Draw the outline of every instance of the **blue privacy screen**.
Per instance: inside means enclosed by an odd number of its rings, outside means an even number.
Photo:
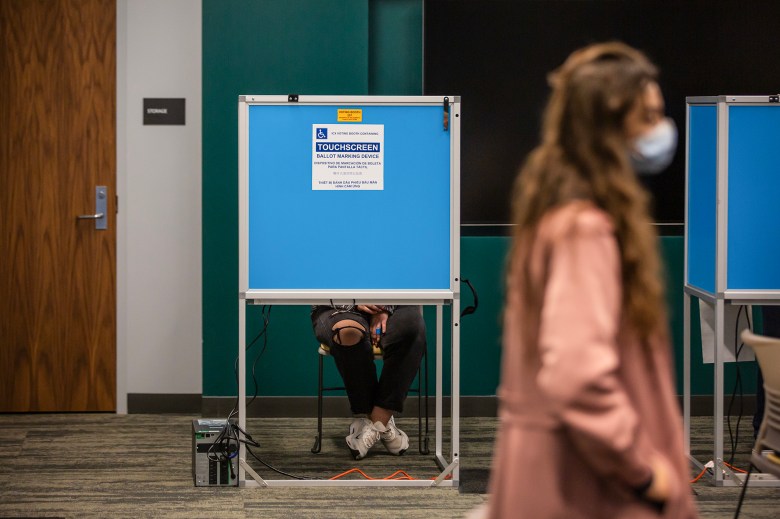
[[[780,107],[776,106],[729,106],[728,191],[727,289],[739,289],[780,290],[780,171]]]
[[[709,292],[715,292],[716,271],[717,177],[717,110],[714,104],[704,106],[691,106],[689,114],[689,160],[687,233],[688,243],[688,266],[687,279],[689,284]]]
[[[248,121],[248,289],[301,290],[309,289],[360,290],[395,290],[450,289],[452,244],[450,132],[443,129],[442,106],[377,106],[284,104],[280,105],[250,105]],[[320,125],[333,132],[343,127],[365,128],[369,125],[381,125],[383,130],[381,167],[382,189],[313,189],[314,131]],[[338,122],[338,109],[362,110],[361,122]]]

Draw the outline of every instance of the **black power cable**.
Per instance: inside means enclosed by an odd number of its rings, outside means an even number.
[[[228,467],[231,473],[231,477],[235,478],[231,460],[238,456],[240,444],[244,444],[248,452],[260,463],[269,469],[284,476],[299,480],[308,479],[322,479],[317,477],[297,476],[278,469],[261,459],[249,447],[260,447],[259,443],[253,439],[251,435],[234,422],[234,417],[238,412],[239,395],[237,395],[235,403],[229,414],[225,425],[209,448],[207,456],[210,460],[224,463],[228,463]],[[252,377],[254,388],[254,394],[246,405],[248,406],[257,398],[259,386],[256,375],[256,368],[259,360],[267,350],[268,342],[268,331],[272,306],[262,305],[261,312],[264,327],[246,347],[247,353],[262,336],[263,344],[261,350],[255,358],[252,365]],[[239,381],[238,372],[238,357],[234,363],[234,373],[237,386]]]
[[[462,278],[461,277],[461,281],[467,285],[471,291],[473,296],[474,304],[466,307],[462,310],[460,316],[461,318],[467,315],[473,314],[477,311],[479,303],[477,293],[473,286],[468,279]]]
[[[262,335],[263,339],[263,345],[260,352],[254,359],[252,367],[252,376],[254,387],[254,393],[247,405],[248,406],[252,404],[258,395],[258,384],[256,376],[256,367],[259,360],[266,351],[268,342],[268,336],[267,332],[270,322],[270,318],[272,306],[267,306],[267,313],[265,304],[261,309],[261,313],[263,320],[263,327],[261,331],[247,348],[247,352]]]
[[[283,471],[275,467],[264,461],[260,458],[250,449],[247,443],[247,451],[260,463],[269,469],[284,476],[299,480],[316,480],[325,479],[320,477],[308,476],[297,476]]]
[[[222,429],[208,449],[207,456],[209,460],[223,463],[227,463],[231,473],[233,468],[230,460],[238,455],[239,443],[244,442],[240,437],[239,432],[252,439],[234,423],[234,418],[238,412],[239,395],[237,394],[235,402],[228,416]],[[266,350],[267,344],[267,334],[270,318],[271,306],[264,306],[260,309],[263,320],[263,327],[260,331],[244,350],[248,352],[260,338],[264,338],[262,350],[255,359],[252,369],[252,374],[255,392],[248,405],[252,403],[258,394],[258,386],[255,369],[258,360]],[[238,356],[234,362],[234,372],[237,388],[239,384],[238,370]],[[252,440],[254,446],[260,446]]]
[[[743,414],[744,397],[741,374],[739,363],[739,357],[744,345],[739,339],[739,329],[740,317],[744,309],[748,329],[752,331],[752,326],[749,313],[745,305],[740,305],[735,322],[735,367],[736,373],[734,386],[728,407],[726,416],[731,449],[728,464],[732,466],[739,441],[739,428]],[[738,391],[739,393],[739,401],[738,405],[739,413],[734,430],[732,430],[731,417],[731,412]]]

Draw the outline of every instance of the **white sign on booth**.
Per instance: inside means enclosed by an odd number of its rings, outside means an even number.
[[[312,190],[383,190],[384,154],[384,124],[312,124]]]

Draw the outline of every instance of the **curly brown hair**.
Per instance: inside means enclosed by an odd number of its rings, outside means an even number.
[[[541,142],[530,154],[516,179],[512,204],[514,232],[511,254],[513,266],[520,269],[524,302],[532,306],[540,302],[537,280],[528,279],[528,256],[537,225],[547,212],[575,200],[586,200],[607,213],[612,219],[620,253],[623,290],[623,316],[643,339],[664,328],[666,315],[656,235],[649,216],[649,197],[638,181],[629,161],[624,125],[625,117],[650,82],[656,82],[658,71],[643,53],[619,42],[593,44],[577,51],[547,77],[552,92],[544,113]]]

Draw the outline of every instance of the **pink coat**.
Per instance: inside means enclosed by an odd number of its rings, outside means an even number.
[[[534,344],[524,344],[521,328],[523,309],[517,278],[510,278],[505,313],[501,382],[499,387],[500,419],[489,489],[488,516],[492,518],[659,518],[654,510],[637,499],[631,490],[650,479],[650,461],[653,456],[662,456],[674,467],[672,494],[662,517],[689,518],[697,517],[689,483],[690,473],[682,446],[683,430],[674,387],[669,345],[666,339],[655,338],[649,352],[621,320],[621,276],[618,246],[610,218],[604,212],[578,201],[551,212],[541,221],[531,258],[531,272],[535,279],[546,279],[543,308],[535,310],[540,316],[531,335],[537,338]],[[523,348],[536,349],[529,358]]]

